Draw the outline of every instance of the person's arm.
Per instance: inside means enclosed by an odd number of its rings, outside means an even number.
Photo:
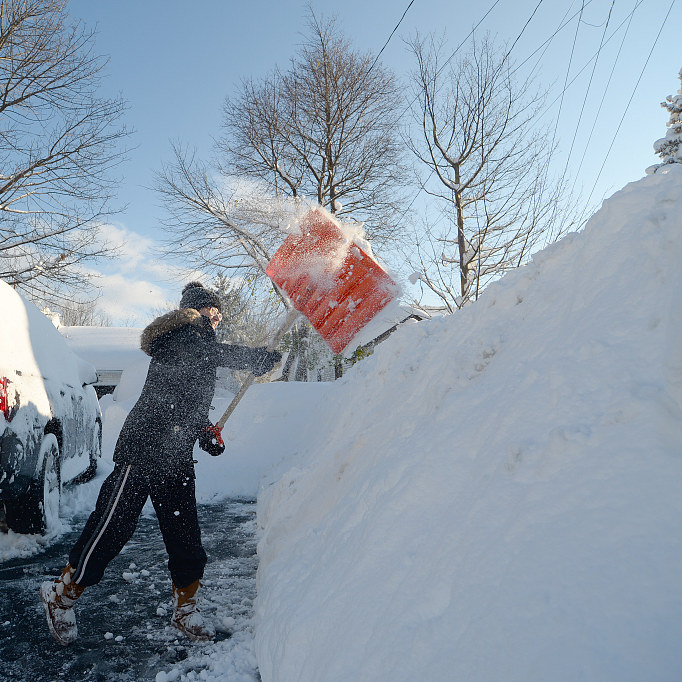
[[[249,370],[256,376],[260,376],[271,371],[275,364],[281,360],[281,353],[274,351],[270,352],[263,348],[252,348],[243,346],[220,343],[216,343],[216,347],[218,355],[218,365],[221,366],[239,370]]]

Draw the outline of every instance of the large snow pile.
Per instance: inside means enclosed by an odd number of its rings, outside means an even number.
[[[682,165],[629,185],[609,199],[584,230],[539,253],[530,264],[489,287],[479,302],[450,318],[405,325],[347,377],[315,400],[315,428],[297,441],[298,451],[259,494],[259,519],[265,529],[260,544],[256,647],[263,682],[444,680],[513,682],[594,680],[678,682],[682,677],[682,278]]]

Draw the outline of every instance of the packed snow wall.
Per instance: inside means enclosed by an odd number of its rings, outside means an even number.
[[[487,289],[477,303],[445,319],[404,325],[316,404],[320,427],[259,494],[259,519],[265,530],[259,546],[256,646],[263,682],[534,681],[676,681],[682,679],[682,364],[682,165],[630,184],[607,201],[581,233],[569,235]]]

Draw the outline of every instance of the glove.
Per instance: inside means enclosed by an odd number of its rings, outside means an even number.
[[[221,434],[220,427],[209,424],[204,431],[200,433],[198,440],[200,448],[212,456],[220,456],[225,450],[225,446]]]
[[[256,349],[256,355],[253,362],[252,373],[258,377],[268,373],[274,368],[275,364],[281,360],[282,354],[277,351],[268,351],[264,348],[260,349]]]

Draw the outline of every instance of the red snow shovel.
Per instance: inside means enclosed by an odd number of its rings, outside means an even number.
[[[385,270],[356,244],[346,237],[336,223],[320,209],[312,209],[305,217],[300,227],[302,233],[289,235],[266,268],[267,273],[275,284],[288,295],[294,307],[305,316],[336,355],[340,353],[371,319],[395,298],[399,288]]]
[[[265,269],[270,278],[289,298],[294,308],[288,315],[283,325],[267,347],[268,351],[274,350],[299,313],[303,314],[322,337],[335,354],[340,353],[359,332],[385,307],[398,295],[398,286],[377,262],[349,238],[329,215],[318,207],[308,212],[301,223],[299,233],[290,234]],[[220,430],[254,379],[251,374],[216,426]]]

